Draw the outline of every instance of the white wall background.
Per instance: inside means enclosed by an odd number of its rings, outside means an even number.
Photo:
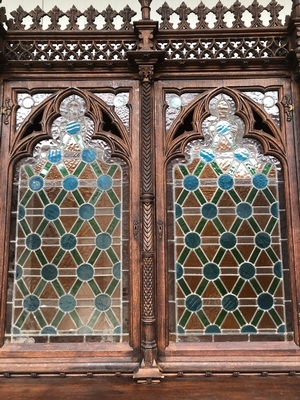
[[[74,4],[81,12],[85,11],[91,4],[100,12],[106,8],[109,4],[118,12],[128,4],[138,14],[133,18],[136,20],[141,18],[140,4],[139,4],[138,0],[98,0],[93,2],[92,0],[2,0],[2,4],[6,9],[7,16],[10,17],[10,12],[17,9],[21,5],[24,10],[28,12],[32,11],[38,4],[46,13],[56,5],[63,11],[68,11]],[[284,8],[280,13],[280,18],[284,23],[286,15],[290,15],[292,4],[292,0],[277,0]],[[165,0],[153,0],[151,6],[151,18],[155,20],[160,20],[160,16],[156,14],[156,10],[163,4]],[[193,9],[202,1],[200,0],[185,0],[186,5]],[[167,2],[174,10],[181,4],[183,0],[167,0]],[[212,8],[219,0],[203,0],[203,2],[207,7]],[[235,0],[221,0],[224,6],[229,7],[233,4]],[[252,4],[253,0],[239,0],[246,7]],[[264,6],[269,4],[271,0],[259,0],[259,3]],[[265,21],[263,12],[262,17],[267,26],[268,21]],[[173,18],[172,22],[176,23],[176,18]]]

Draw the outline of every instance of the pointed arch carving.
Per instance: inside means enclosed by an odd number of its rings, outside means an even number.
[[[264,154],[272,155],[284,162],[285,158],[285,132],[280,129],[273,120],[271,116],[267,114],[263,108],[248,97],[243,93],[227,87],[220,87],[212,91],[207,91],[198,96],[190,105],[182,108],[182,111],[172,124],[166,135],[166,159],[168,160],[177,157],[184,157],[184,150],[188,142],[197,139],[204,139],[202,131],[202,125],[205,119],[210,116],[209,103],[215,97],[221,94],[227,95],[232,98],[235,104],[236,108],[234,115],[241,118],[245,127],[243,137],[255,139],[262,144]],[[281,109],[281,104],[277,106]]]
[[[54,120],[61,115],[60,106],[63,100],[72,95],[76,95],[82,98],[86,105],[85,116],[92,120],[94,127],[91,139],[105,140],[111,149],[111,155],[119,157],[129,161],[131,150],[129,133],[124,126],[120,119],[114,111],[112,106],[108,106],[105,102],[92,92],[76,88],[68,88],[52,94],[39,105],[25,118],[16,135],[12,138],[11,147],[11,161],[15,162],[21,158],[31,156],[34,148],[37,143],[51,138],[51,126]]]

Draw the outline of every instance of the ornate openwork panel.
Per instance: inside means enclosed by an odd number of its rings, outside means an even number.
[[[237,62],[242,59],[244,67],[253,59],[261,60],[268,64],[271,59],[285,60],[289,52],[288,34],[281,17],[282,6],[273,0],[265,7],[255,1],[246,8],[236,1],[229,7],[224,6],[220,1],[214,7],[209,8],[201,2],[196,8],[192,9],[183,2],[178,8],[173,9],[165,2],[156,12],[161,16],[155,36],[151,37],[152,47],[165,52],[164,59],[171,61],[178,60],[189,62],[216,60],[223,63],[229,60]],[[118,12],[109,6],[101,12],[91,6],[83,12],[74,6],[66,12],[57,7],[45,13],[39,6],[29,12],[20,7],[11,13],[11,18],[2,17],[7,27],[6,40],[4,44],[4,54],[7,63],[24,62],[28,63],[42,62],[48,67],[59,62],[75,63],[79,62],[90,69],[99,64],[109,66],[128,62],[128,52],[139,49],[134,27],[136,13],[128,5]],[[82,39],[70,38],[73,30],[81,33]],[[252,35],[244,36],[245,28],[251,29]],[[38,31],[42,34],[38,37],[30,33]],[[179,20],[177,24],[173,22],[175,17]],[[270,27],[270,33],[264,28]],[[223,29],[228,33],[223,36]]]
[[[219,335],[227,335],[227,340],[256,340],[257,334],[273,340],[285,340],[287,336],[285,304],[290,295],[284,292],[282,243],[287,239],[280,226],[280,215],[284,214],[285,205],[279,192],[282,188],[282,170],[279,160],[270,156],[265,156],[261,145],[256,140],[244,138],[247,129],[242,119],[236,115],[236,105],[234,99],[223,92],[210,99],[209,114],[202,123],[201,130],[204,140],[199,139],[189,142],[185,147],[185,161],[172,161],[169,167],[168,183],[173,201],[169,206],[169,218],[173,218],[173,234],[170,238],[170,245],[174,239],[174,272],[175,276],[174,285],[171,289],[171,339],[178,341],[193,340],[218,341]]]
[[[14,275],[13,294],[10,306],[12,318],[8,323],[8,338],[12,340],[47,341],[55,341],[62,336],[74,336],[70,340],[83,341],[93,335],[102,340],[115,341],[126,340],[128,332],[128,305],[126,297],[128,290],[128,266],[124,255],[128,250],[128,243],[124,241],[124,216],[128,211],[128,193],[124,188],[128,187],[128,169],[124,160],[110,157],[112,150],[105,140],[91,140],[95,128],[92,120],[86,116],[86,103],[82,97],[75,94],[67,97],[61,102],[59,109],[60,114],[51,125],[51,139],[42,141],[35,147],[33,157],[20,160],[15,169],[14,193],[17,210],[16,234],[12,239],[12,251],[14,255]],[[25,105],[33,98],[27,95]],[[109,95],[101,94],[105,98]]]

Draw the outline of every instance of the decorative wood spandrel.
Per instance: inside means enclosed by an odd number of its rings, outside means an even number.
[[[1,112],[3,116],[3,120],[5,125],[9,124],[9,118],[11,114],[12,110],[11,100],[10,98],[6,98],[5,101],[6,102],[2,105]]]

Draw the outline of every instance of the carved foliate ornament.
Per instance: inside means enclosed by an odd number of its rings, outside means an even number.
[[[154,73],[154,67],[151,65],[147,65],[145,66],[140,66],[139,72],[140,80],[143,82],[152,82]]]

